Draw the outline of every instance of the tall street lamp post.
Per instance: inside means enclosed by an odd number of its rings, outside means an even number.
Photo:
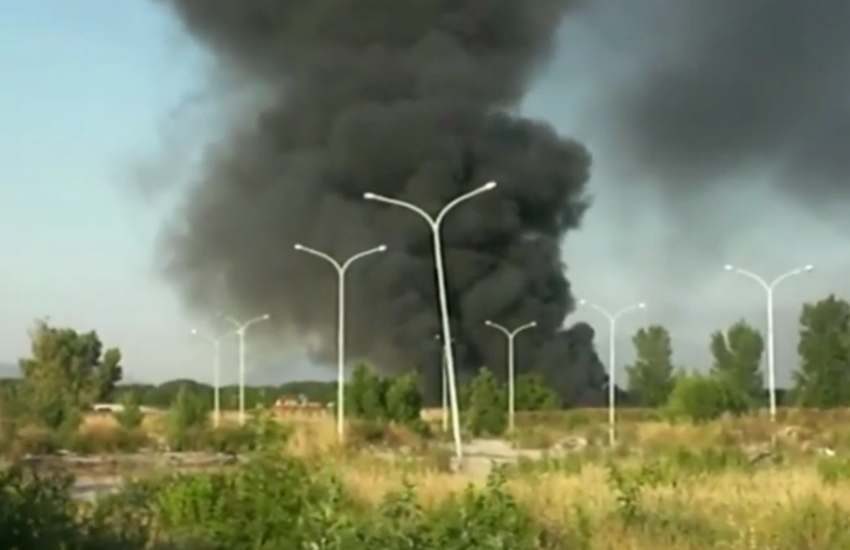
[[[469,192],[459,196],[451,201],[434,217],[418,206],[407,202],[369,192],[363,194],[366,199],[404,208],[415,213],[427,222],[432,232],[433,252],[435,269],[437,277],[438,292],[442,329],[442,340],[446,362],[446,371],[448,378],[453,431],[456,457],[459,466],[463,458],[463,453],[460,429],[458,404],[454,362],[452,351],[452,342],[442,246],[441,228],[446,215],[455,207],[461,203],[478,195],[496,188],[496,182],[491,181]]]

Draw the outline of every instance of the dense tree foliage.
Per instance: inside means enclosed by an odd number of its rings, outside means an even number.
[[[346,389],[346,412],[352,416],[372,421],[391,421],[403,423],[412,423],[420,420],[423,399],[418,384],[417,377],[413,374],[385,378],[377,375],[368,364],[362,363],[354,367],[351,379]]]
[[[502,434],[507,426],[507,401],[505,388],[500,385],[488,369],[482,368],[477,375],[471,382],[468,388],[468,402],[462,416],[467,429],[475,436],[484,435],[496,436]]]
[[[740,321],[732,326],[725,334],[718,332],[712,334],[710,348],[714,361],[712,372],[718,376],[722,377],[738,391],[744,393],[754,402],[760,401],[763,395],[764,381],[760,366],[764,345],[762,337],[759,332],[744,321]]]
[[[418,388],[416,377],[411,374],[406,374],[395,378],[390,383],[386,392],[386,399],[387,417],[392,420],[404,423],[411,423],[419,420],[421,415],[422,403],[422,396]]]
[[[655,325],[638,331],[633,338],[637,356],[635,364],[626,368],[629,380],[629,388],[636,401],[643,406],[656,407],[663,405],[667,400],[673,387],[673,380],[674,368],[672,362],[672,346],[669,332],[662,326]]]
[[[528,373],[517,376],[515,383],[515,410],[520,411],[535,411],[556,409],[560,407],[560,399],[557,393],[546,385],[542,375],[535,373]]]
[[[801,405],[826,408],[850,405],[850,304],[846,301],[830,296],[814,304],[805,304],[800,317],[800,339],[798,349],[801,360],[800,370],[795,373],[795,394]]]
[[[95,332],[81,334],[72,329],[53,328],[41,320],[31,334],[31,357],[19,361],[24,380],[24,390],[28,409],[36,419],[52,428],[73,424],[81,410],[99,400],[108,398],[122,375],[121,354],[118,349],[110,349],[103,353],[103,345]]]
[[[143,414],[140,407],[138,396],[133,392],[128,392],[121,399],[122,410],[115,414],[116,419],[123,428],[129,430],[135,429],[141,426],[143,419]]]
[[[696,422],[702,422],[712,420],[727,412],[737,414],[745,412],[751,405],[750,397],[727,378],[716,374],[706,375],[694,373],[692,374],[682,374],[676,377],[675,383],[667,404],[667,412],[674,417],[688,418]]]

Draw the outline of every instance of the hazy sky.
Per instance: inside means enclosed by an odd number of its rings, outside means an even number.
[[[0,363],[13,362],[28,351],[27,329],[40,317],[82,330],[96,329],[107,345],[118,345],[125,354],[125,371],[131,379],[159,381],[180,376],[209,379],[209,347],[187,335],[189,328],[204,321],[187,317],[177,296],[156,272],[155,241],[180,196],[180,185],[191,177],[191,161],[212,133],[216,102],[207,98],[209,60],[191,43],[171,16],[148,0],[68,2],[49,0],[6,0],[0,15],[0,120],[4,121],[0,141],[0,248],[6,252],[0,271]],[[785,282],[777,296],[778,362],[780,383],[796,365],[796,324],[801,303],[833,293],[850,295],[847,224],[823,208],[800,207],[771,188],[770,170],[729,175],[730,184],[684,201],[671,201],[649,177],[618,163],[620,148],[596,99],[600,87],[609,86],[630,69],[620,63],[619,48],[579,18],[564,25],[558,53],[533,87],[522,110],[585,142],[595,155],[591,190],[595,200],[582,229],[567,236],[563,253],[575,294],[613,309],[644,299],[650,308],[623,320],[618,340],[620,360],[632,358],[629,336],[641,325],[659,321],[672,329],[677,363],[691,367],[708,366],[707,335],[743,317],[763,328],[764,293],[751,281],[722,271],[727,261],[772,277],[809,261],[817,266],[815,273]],[[286,350],[277,359],[280,379],[330,376],[333,372],[305,364],[297,350]],[[578,311],[567,323],[583,318],[597,327],[597,341],[605,345],[608,329],[597,313]],[[224,361],[236,357],[231,346]]]

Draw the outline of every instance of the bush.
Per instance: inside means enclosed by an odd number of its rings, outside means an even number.
[[[18,457],[28,454],[48,454],[54,452],[60,447],[58,438],[55,433],[43,426],[34,424],[29,424],[20,428],[15,435],[15,439],[11,444],[11,452],[13,456]]]
[[[197,448],[202,445],[208,423],[209,408],[205,399],[189,391],[184,387],[179,392],[168,414],[167,437],[168,444],[171,449],[179,451]]]
[[[346,401],[348,409],[351,415],[373,421],[386,418],[386,405],[385,401],[386,387],[385,383],[372,371],[368,365],[360,363],[353,370],[351,382],[348,388]]]
[[[141,410],[138,395],[134,392],[127,392],[122,398],[121,402],[123,409],[119,412],[115,414],[115,418],[121,426],[127,430],[133,430],[141,426],[144,416]]]
[[[748,396],[728,382],[725,377],[707,376],[696,373],[678,377],[667,405],[667,413],[675,418],[688,418],[695,422],[704,422],[718,418],[725,412],[739,414],[747,410],[751,405]]]
[[[15,467],[0,472],[0,548],[9,549],[75,548],[79,535],[74,516],[74,507],[69,496],[69,491],[72,481],[70,477],[58,474],[46,477],[39,477],[21,468]]]
[[[421,419],[422,397],[418,389],[415,376],[411,374],[407,374],[396,378],[391,381],[387,390],[385,399],[387,412],[387,416],[390,420],[403,423],[412,423]]]
[[[118,426],[101,424],[84,427],[69,437],[67,443],[68,449],[81,454],[90,454],[124,452],[134,452],[148,444],[149,440],[146,433],[139,429],[128,429]]]
[[[541,375],[534,373],[519,375],[515,381],[515,409],[518,411],[527,411],[550,410],[559,408],[561,404],[559,396],[550,388],[546,385]]]
[[[465,416],[467,429],[475,436],[484,435],[497,436],[503,433],[507,425],[506,402],[505,393],[487,368],[480,370],[477,376],[472,381],[469,388],[469,404]]]

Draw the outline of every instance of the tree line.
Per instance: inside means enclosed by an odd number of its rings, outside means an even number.
[[[634,364],[626,367],[632,403],[649,407],[669,406],[671,411],[691,411],[690,416],[713,417],[724,412],[739,412],[763,405],[766,400],[761,362],[765,346],[761,333],[745,322],[740,320],[727,330],[713,333],[708,341],[712,362],[707,375],[674,368],[671,336],[664,326],[655,325],[638,330],[633,339],[637,356]],[[799,321],[799,369],[793,373],[793,385],[785,399],[786,403],[807,407],[830,408],[850,405],[850,303],[831,295],[825,299],[803,306]]]
[[[95,332],[82,333],[38,322],[31,334],[31,355],[20,361],[22,380],[0,384],[0,406],[7,412],[17,407],[52,429],[72,428],[79,423],[80,413],[96,402],[125,400],[131,393],[133,404],[162,408],[171,406],[183,390],[211,403],[213,388],[191,380],[177,380],[158,385],[118,385],[123,375],[121,351],[105,347]],[[708,346],[713,361],[705,375],[674,367],[672,343],[669,331],[659,324],[638,330],[633,339],[637,354],[635,363],[627,367],[629,390],[628,399],[632,404],[649,407],[666,407],[671,411],[689,411],[691,417],[709,418],[725,412],[742,412],[762,405],[766,400],[761,363],[765,345],[761,333],[742,320],[726,330],[712,333]],[[799,321],[800,331],[798,350],[801,361],[785,403],[809,407],[829,408],[850,405],[850,303],[832,295],[820,301],[803,306]],[[415,372],[384,379],[363,363],[355,368],[347,388],[350,414],[364,418],[406,421],[417,417],[423,402]],[[482,370],[477,377],[459,388],[461,403],[473,431],[499,432],[500,415],[483,410],[507,410],[505,387],[488,371]],[[334,382],[296,382],[275,386],[246,387],[248,406],[270,407],[281,396],[305,395],[310,401],[328,404],[335,400],[336,390]],[[519,374],[516,383],[516,410],[559,408],[562,404],[537,374]],[[222,387],[222,407],[236,408],[238,396],[237,386]],[[478,424],[491,427],[479,430]]]

